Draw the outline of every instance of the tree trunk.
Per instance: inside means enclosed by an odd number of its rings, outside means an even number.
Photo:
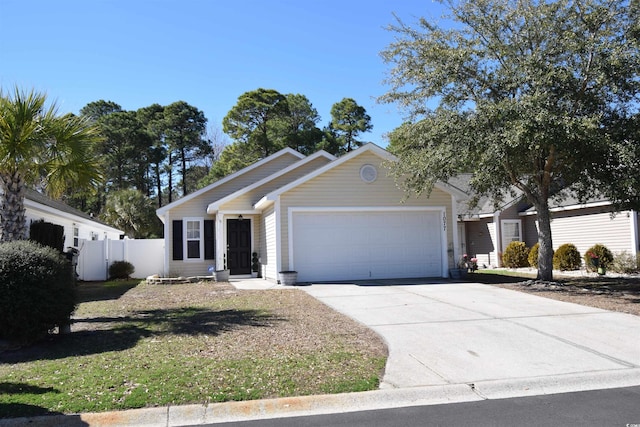
[[[186,160],[186,151],[184,147],[181,150],[181,162],[182,172],[181,170],[182,176],[182,190],[183,194],[182,195],[183,197],[187,195],[187,188],[186,177],[187,173]]]
[[[548,200],[544,199],[541,203],[536,203],[535,206],[537,212],[538,226],[538,241],[539,245],[538,262],[538,271],[537,278],[540,280],[549,281],[553,281],[553,248],[551,230],[551,217],[549,209]]]
[[[162,182],[160,168],[160,164],[156,163],[154,166],[155,177],[156,181],[157,192],[158,202],[158,206],[159,208],[163,206],[162,201]]]
[[[23,240],[27,238],[27,232],[24,201],[25,186],[22,178],[19,173],[0,173],[0,241],[4,242],[16,240]]]
[[[172,201],[172,196],[173,172],[172,174],[173,168],[173,157],[171,152],[169,152],[169,156],[168,158],[169,162],[168,167],[168,203],[170,204]]]

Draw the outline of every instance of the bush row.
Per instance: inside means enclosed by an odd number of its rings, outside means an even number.
[[[564,271],[580,269],[584,262],[585,268],[589,271],[597,271],[599,267],[619,273],[633,273],[640,272],[640,254],[635,258],[626,251],[614,255],[607,247],[601,244],[597,244],[588,249],[582,257],[575,245],[568,243],[561,245],[553,254],[553,268]],[[509,244],[502,257],[503,265],[509,268],[538,267],[539,243],[535,244],[532,248],[528,248],[525,243],[516,241]]]

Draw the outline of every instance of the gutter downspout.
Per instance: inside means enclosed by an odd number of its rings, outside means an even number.
[[[170,221],[168,212],[166,212],[164,216],[164,249],[163,277],[168,277],[169,273],[170,258],[169,255],[169,247],[170,249],[169,241],[172,237],[170,233],[171,229],[169,225]]]
[[[500,217],[500,211],[495,211],[493,218],[495,226],[496,238],[496,267],[502,267],[502,263],[500,254],[502,251],[502,240],[501,236]]]
[[[631,234],[632,250],[632,254],[635,259],[640,251],[640,232],[638,228],[638,212],[636,211],[632,210],[629,212],[631,221],[630,220]]]

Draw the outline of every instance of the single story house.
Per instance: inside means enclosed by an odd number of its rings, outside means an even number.
[[[305,156],[288,147],[214,183],[157,210],[157,214],[164,224],[165,254],[165,276],[185,276],[206,275],[212,269],[229,269],[231,276],[251,274],[253,253],[258,260],[263,278],[276,281],[280,271],[297,271],[300,282],[419,277],[448,277],[448,269],[457,257],[453,243],[457,240],[456,217],[456,200],[466,195],[452,186],[438,184],[429,196],[407,197],[388,174],[385,163],[395,161],[395,157],[371,142],[339,158],[322,151]]]
[[[80,250],[81,239],[90,240],[102,240],[107,239],[118,240],[124,232],[94,218],[90,215],[73,208],[62,202],[54,200],[34,190],[26,189],[24,202],[26,220],[28,228],[32,221],[36,221],[43,220],[47,222],[59,225],[64,227],[65,242],[64,247],[66,249],[72,247]]]
[[[538,240],[537,213],[520,192],[516,191],[497,206],[489,198],[482,198],[476,207],[470,209],[465,200],[459,201],[457,209],[459,234],[458,247],[460,252],[478,258],[478,266],[497,267],[502,265],[501,255],[510,241],[523,241],[531,248]],[[640,251],[640,230],[638,226],[640,213],[632,210],[624,211],[613,214],[612,205],[609,201],[595,199],[582,203],[573,198],[567,198],[561,201],[551,201],[551,229],[554,250],[566,243],[573,243],[582,255],[593,245],[599,243],[604,245],[615,254],[625,251],[635,257]],[[449,182],[464,193],[470,193],[468,186],[469,175],[462,175]]]

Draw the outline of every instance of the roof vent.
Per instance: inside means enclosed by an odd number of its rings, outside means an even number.
[[[377,171],[376,167],[370,164],[364,164],[360,169],[360,176],[363,181],[367,183],[371,183],[375,181],[377,178]]]

